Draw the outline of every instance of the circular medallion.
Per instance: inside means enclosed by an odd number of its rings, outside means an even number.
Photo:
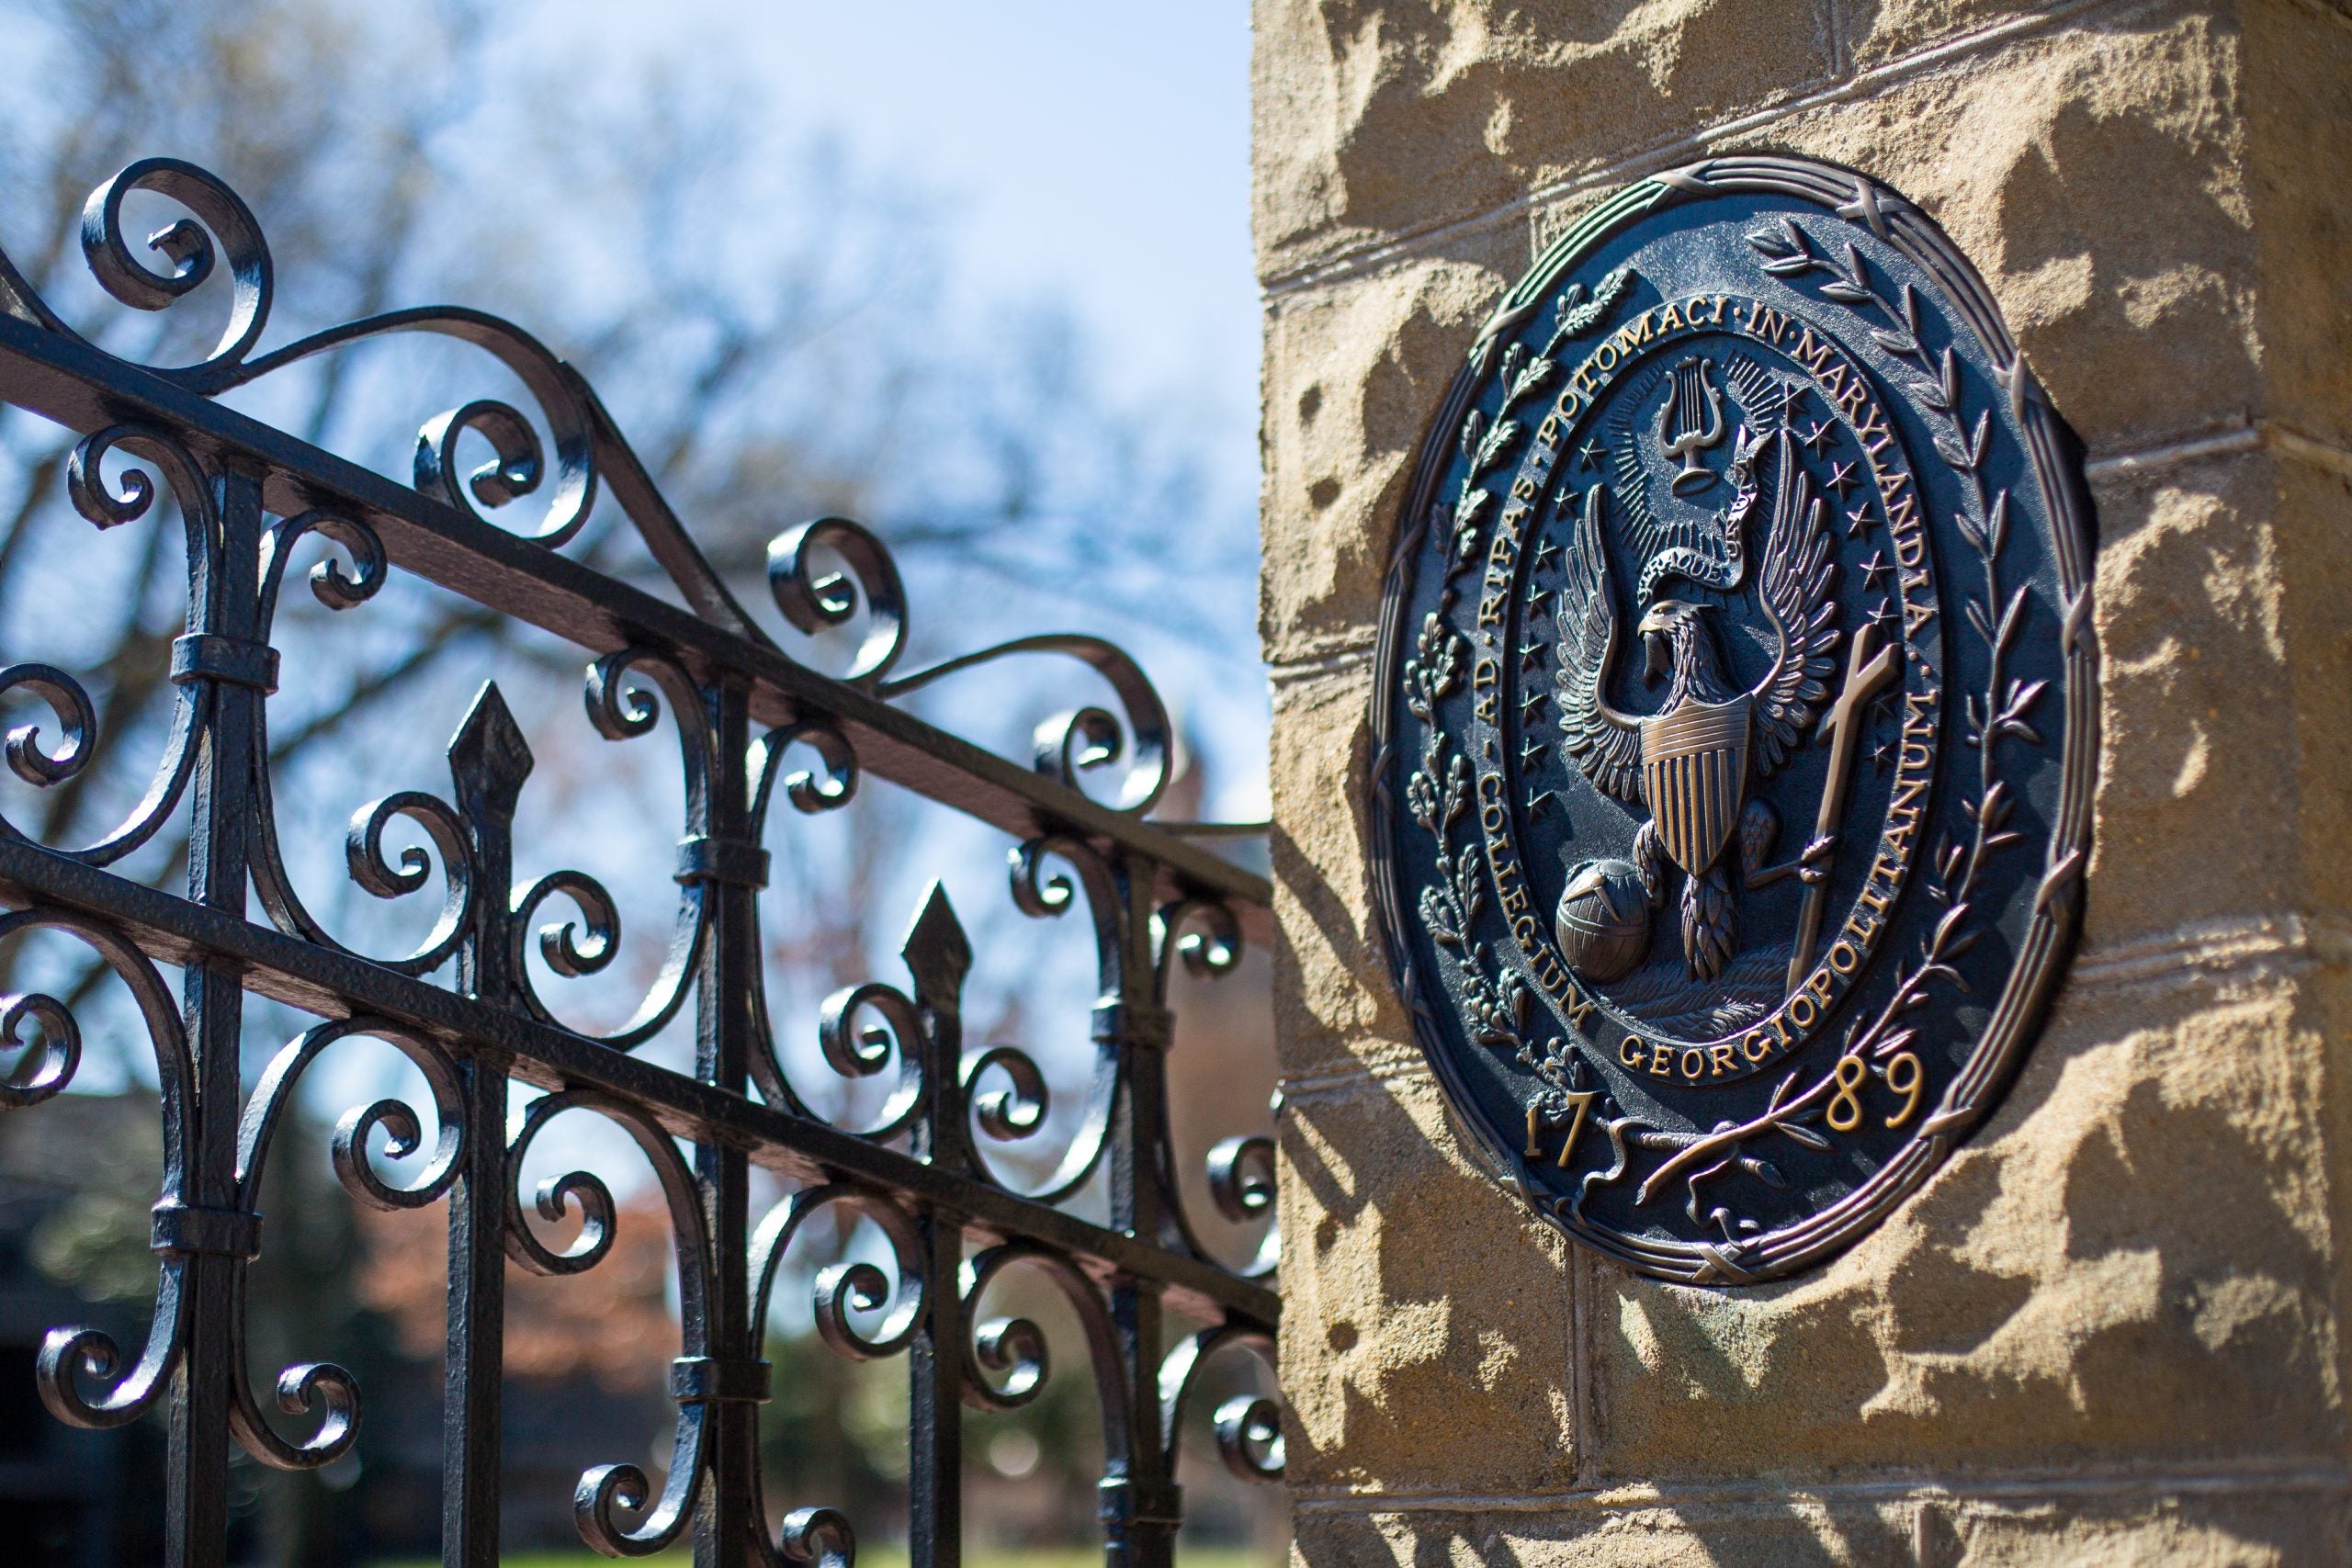
[[[1422,450],[1385,602],[1374,703],[1376,887],[1392,964],[1425,1053],[1477,1140],[1539,1213],[1641,1270],[1686,1282],[1741,1283],[1795,1272],[1849,1244],[1918,1185],[1988,1111],[2030,1039],[2068,954],[2078,906],[2096,754],[2096,656],[2087,610],[2092,533],[2077,446],[2033,381],[1980,277],[1929,220],[1894,192],[1841,168],[1766,156],[1715,159],[1624,189],[1552,248],[1486,324]]]

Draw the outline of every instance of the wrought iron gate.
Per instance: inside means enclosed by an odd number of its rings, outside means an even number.
[[[388,1100],[345,1116],[332,1152],[352,1197],[376,1208],[450,1206],[442,1536],[450,1564],[497,1562],[503,1264],[560,1275],[591,1268],[612,1244],[612,1194],[584,1173],[542,1185],[538,1213],[585,1213],[579,1240],[559,1252],[532,1230],[517,1179],[523,1156],[556,1114],[591,1109],[631,1134],[658,1174],[673,1232],[684,1344],[669,1377],[679,1416],[665,1482],[617,1462],[583,1474],[574,1502],[582,1536],[607,1555],[644,1555],[691,1534],[700,1563],[850,1561],[851,1523],[830,1507],[798,1507],[769,1536],[756,1452],[769,1300],[782,1251],[812,1214],[840,1209],[868,1216],[889,1240],[899,1278],[853,1261],[819,1276],[817,1325],[847,1355],[908,1358],[912,1560],[952,1564],[960,1550],[960,1404],[1005,1409],[1035,1392],[1045,1341],[1032,1322],[974,1323],[981,1292],[1016,1266],[1050,1276],[1082,1322],[1108,1454],[1099,1507],[1113,1563],[1166,1563],[1179,1516],[1174,1450],[1197,1370],[1228,1344],[1270,1356],[1277,1310],[1271,1245],[1248,1271],[1221,1267],[1196,1241],[1179,1203],[1164,1103],[1171,966],[1227,969],[1267,905],[1266,883],[1147,818],[1168,773],[1168,718],[1141,671],[1107,642],[1039,636],[899,676],[906,596],[883,545],[858,525],[830,517],[785,534],[769,552],[775,601],[797,628],[865,625],[854,670],[832,680],[789,658],[729,597],[582,378],[515,326],[462,308],[400,310],[255,353],[272,301],[271,259],[254,215],[221,181],[187,163],[150,158],[100,186],[85,207],[82,243],[97,282],[126,305],[163,310],[225,265],[233,305],[220,344],[201,364],[169,369],[119,360],[68,329],[0,254],[0,399],[82,434],[67,474],[74,506],[101,529],[141,516],[165,485],[187,525],[187,621],[171,653],[176,717],[153,785],[130,821],[95,845],[43,845],[0,823],[0,938],[39,928],[85,943],[135,997],[154,1052],[165,1136],[153,1234],[160,1292],[143,1346],[61,1327],[40,1356],[41,1398],[66,1423],[105,1428],[168,1407],[170,1561],[223,1561],[231,1443],[281,1470],[323,1466],[355,1441],[361,1391],[338,1366],[294,1365],[276,1380],[280,1409],[317,1420],[309,1438],[283,1436],[254,1395],[245,1358],[246,1272],[268,1236],[256,1200],[274,1131],[308,1065],[339,1039],[364,1033],[391,1043],[424,1073],[433,1114]],[[588,716],[608,739],[647,733],[666,700],[681,733],[687,786],[675,931],[663,972],[631,1025],[601,1038],[561,1026],[533,988],[526,943],[560,976],[602,968],[618,941],[612,898],[577,871],[515,883],[511,834],[530,757],[495,685],[484,687],[449,750],[450,794],[395,793],[352,818],[350,875],[379,897],[422,888],[425,857],[386,853],[386,829],[404,818],[435,846],[448,893],[432,936],[405,957],[367,957],[331,938],[295,894],[277,841],[265,725],[277,671],[271,625],[292,558],[311,544],[311,590],[332,609],[358,606],[401,570],[570,641],[586,657]],[[971,949],[936,889],[907,944],[910,989],[867,984],[827,1004],[821,1043],[836,1072],[899,1076],[887,1124],[854,1134],[827,1122],[785,1080],[763,998],[756,895],[767,877],[762,828],[775,795],[804,813],[840,806],[868,772],[1012,834],[1012,897],[1031,916],[1083,908],[1100,953],[1093,1081],[1081,1141],[1046,1191],[1011,1190],[976,1155],[975,1139],[1035,1132],[1045,1086],[1036,1065],[1009,1046],[966,1054],[957,1007]],[[211,400],[296,361],[386,333],[440,333],[487,350],[526,384],[552,438],[552,457],[515,408],[477,400],[424,426],[410,490]],[[1001,759],[891,705],[937,678],[1015,652],[1069,655],[1098,670],[1123,701],[1132,771],[1115,807],[1089,798],[1073,775],[1122,745],[1120,720],[1089,708],[1042,732],[1035,768]],[[67,671],[19,662],[0,682],[47,705],[62,739],[23,724],[6,736],[6,762],[31,784],[55,784],[85,770],[96,741],[92,699]],[[64,1002],[29,993],[6,999],[0,1042],[19,1053],[0,1108],[33,1108],[74,1078],[82,1040]],[[623,508],[692,611],[587,569],[564,554],[601,489]],[[244,1094],[240,1077],[241,993],[253,991],[317,1017]],[[1215,1416],[1226,1462],[1255,1479],[1280,1474],[1279,1421],[1270,1401],[1240,1397]],[[1241,1137],[1210,1156],[1216,1202],[1238,1218],[1271,1205],[1272,1144]],[[192,823],[184,896],[110,870],[184,807]],[[193,213],[146,242],[164,271],[135,255],[121,229],[124,197],[155,191]],[[630,1054],[690,1006],[697,1048],[692,1077]],[[375,1160],[421,1143],[429,1119],[438,1138],[424,1177],[401,1186]],[[758,1163],[800,1183],[763,1219],[751,1213],[747,1172]],[[534,492],[548,501],[539,529],[518,536],[481,513]],[[1106,1171],[1109,1224],[1071,1214],[1062,1201]],[[495,461],[461,474],[458,443],[486,437]],[[545,1089],[509,1127],[509,1081]],[[1173,1337],[1166,1308],[1212,1325]],[[579,913],[532,932],[550,900]],[[177,1001],[156,964],[182,968]],[[102,473],[110,453],[144,466]]]

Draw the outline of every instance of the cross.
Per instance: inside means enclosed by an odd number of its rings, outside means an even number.
[[[1844,684],[1819,728],[1832,749],[1814,832],[1815,840],[1833,836],[1844,813],[1848,785],[1858,746],[1867,740],[1865,710],[1883,686],[1896,677],[1896,656],[1893,646],[1872,650],[1876,622],[1866,620],[1854,631]],[[1806,886],[1788,974],[1787,989],[1793,993],[1804,979],[1818,936],[1827,894],[1826,880]]]

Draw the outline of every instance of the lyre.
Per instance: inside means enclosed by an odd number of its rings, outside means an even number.
[[[1721,392],[1708,378],[1710,361],[1694,355],[1676,366],[1671,373],[1668,400],[1659,420],[1665,455],[1681,459],[1683,466],[1670,482],[1677,494],[1707,487],[1718,477],[1699,461],[1698,454],[1719,444],[1724,433]]]

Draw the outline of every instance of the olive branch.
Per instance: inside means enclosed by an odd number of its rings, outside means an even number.
[[[1524,342],[1514,340],[1505,347],[1498,370],[1506,392],[1491,423],[1476,407],[1464,417],[1457,440],[1468,467],[1452,513],[1446,577],[1450,581],[1466,569],[1478,554],[1485,513],[1495,498],[1483,483],[1526,433],[1523,421],[1510,417],[1513,411],[1549,382],[1560,367],[1559,350],[1599,325],[1627,292],[1636,275],[1629,265],[1609,273],[1588,301],[1582,283],[1572,283],[1555,301],[1555,326],[1542,349],[1532,355]]]
[[[1473,1030],[1481,1043],[1506,1045],[1525,1054],[1522,1030],[1531,997],[1516,974],[1498,974],[1487,945],[1473,941],[1472,930],[1482,910],[1485,893],[1472,843],[1454,843],[1453,831],[1471,806],[1472,780],[1468,760],[1453,748],[1437,719],[1437,705],[1460,688],[1464,660],[1464,638],[1444,621],[1455,597],[1450,587],[1422,622],[1413,657],[1403,669],[1407,705],[1424,730],[1419,767],[1408,781],[1405,798],[1413,819],[1435,839],[1437,880],[1422,888],[1418,913],[1435,941],[1453,951],[1463,973],[1463,1007]]]

